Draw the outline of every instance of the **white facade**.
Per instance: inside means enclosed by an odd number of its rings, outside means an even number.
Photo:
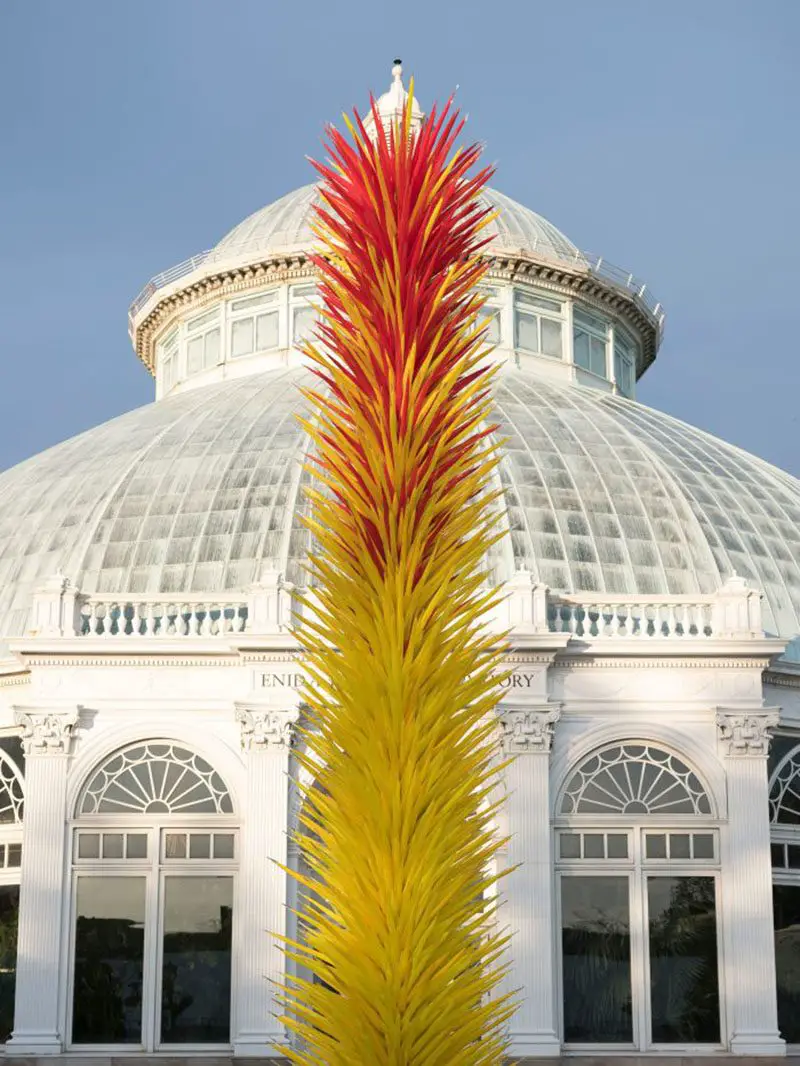
[[[309,186],[254,214],[207,253],[153,279],[130,310],[133,346],[155,375],[158,401],[0,474],[0,923],[0,1056],[207,1054],[267,1057],[288,1038],[275,1013],[274,985],[285,973],[279,935],[293,935],[302,901],[284,868],[303,862],[294,834],[303,789],[293,752],[303,679],[302,657],[289,625],[308,543],[302,525],[307,439],[296,420],[307,372],[297,348],[316,314],[309,223],[317,192]],[[581,252],[545,219],[494,191],[486,203],[499,211],[487,257],[487,338],[501,367],[496,394],[506,535],[486,567],[507,596],[489,624],[511,633],[498,713],[498,749],[512,755],[499,833],[509,838],[501,920],[512,931],[510,983],[520,1002],[509,1033],[515,1055],[782,1056],[800,1042],[800,672],[792,648],[800,629],[800,482],[734,448],[633,402],[636,382],[658,352],[664,313],[641,281]]]

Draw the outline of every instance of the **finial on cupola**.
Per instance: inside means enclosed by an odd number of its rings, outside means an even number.
[[[383,128],[388,133],[394,123],[399,122],[402,118],[408,96],[402,80],[402,60],[397,58],[393,60],[392,73],[392,83],[388,91],[380,96],[376,103],[376,108]],[[413,133],[419,129],[425,117],[415,95],[412,104],[411,129]],[[375,133],[375,121],[371,111],[364,119],[364,126],[369,136],[374,139]]]

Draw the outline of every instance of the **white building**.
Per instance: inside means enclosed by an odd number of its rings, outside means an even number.
[[[152,279],[130,310],[134,349],[156,379],[156,401],[49,450],[0,476],[0,1037],[7,1056],[168,1053],[267,1056],[285,1036],[274,1017],[273,988],[285,961],[270,933],[286,929],[294,891],[272,860],[299,862],[289,834],[299,806],[292,741],[303,669],[287,627],[295,589],[303,583],[306,437],[296,420],[306,370],[295,346],[313,327],[315,283],[307,258],[315,188],[307,185],[253,214],[207,252]],[[490,566],[509,594],[495,624],[514,628],[499,729],[516,760],[507,774],[508,863],[522,865],[507,881],[503,918],[513,929],[513,978],[522,1000],[511,1030],[515,1054],[554,1057],[562,1053],[780,1056],[800,1040],[800,671],[791,643],[800,632],[800,481],[728,444],[635,402],[636,383],[657,356],[664,315],[641,280],[583,253],[544,218],[492,190],[484,201],[497,209],[486,288],[500,375],[496,398],[507,533]]]

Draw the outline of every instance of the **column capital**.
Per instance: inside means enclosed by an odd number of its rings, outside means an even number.
[[[779,711],[769,708],[759,711],[717,710],[716,717],[719,739],[725,748],[725,754],[729,757],[755,757],[766,758],[771,738],[770,731],[779,724]]]
[[[296,706],[289,708],[276,708],[236,703],[235,708],[235,719],[240,726],[242,748],[246,751],[265,751],[271,749],[287,749],[292,746],[296,732],[295,726],[300,716],[300,708]]]
[[[549,753],[551,749],[555,725],[562,715],[560,705],[552,704],[510,707],[502,709],[500,719],[503,730],[503,747],[509,754]]]
[[[16,706],[14,710],[14,719],[16,724],[22,727],[21,741],[26,758],[47,755],[70,755],[73,732],[79,721],[79,708],[60,709]]]

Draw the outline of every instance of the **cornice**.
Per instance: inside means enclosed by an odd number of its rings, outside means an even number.
[[[270,256],[262,260],[221,268],[182,287],[166,291],[148,313],[133,327],[135,352],[153,375],[155,363],[154,339],[175,313],[191,308],[200,310],[213,300],[259,287],[265,283],[279,283],[314,276],[317,272],[309,263],[305,254]],[[637,377],[654,361],[660,337],[659,330],[652,318],[637,304],[634,296],[605,282],[578,264],[574,269],[567,264],[535,260],[522,253],[501,253],[489,255],[489,275],[508,281],[528,281],[568,296],[578,294],[598,308],[610,311],[627,322],[636,333],[642,343],[642,360]]]
[[[764,683],[780,687],[793,688],[800,688],[800,674],[779,672],[769,669],[764,673]]]
[[[170,669],[188,667],[216,668],[223,667],[241,667],[243,661],[238,657],[213,658],[209,656],[181,657],[166,653],[161,656],[148,655],[122,656],[111,654],[104,656],[83,656],[74,654],[39,656],[35,655],[25,656],[26,662],[31,668],[74,667],[82,668],[115,667],[154,668],[161,667]]]
[[[682,657],[678,656],[660,657],[647,656],[637,657],[614,657],[610,654],[602,657],[560,656],[554,664],[554,669],[563,668],[571,670],[602,670],[635,669],[640,670],[672,668],[722,670],[756,669],[763,671],[770,661],[769,657],[759,658],[727,657]]]

